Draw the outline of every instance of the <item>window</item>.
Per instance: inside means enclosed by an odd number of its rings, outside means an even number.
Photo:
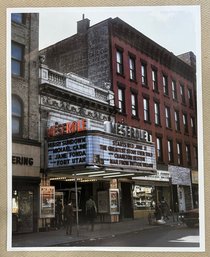
[[[11,16],[11,20],[14,22],[21,24],[25,23],[24,16],[22,13],[12,13]]]
[[[187,133],[188,133],[188,126],[187,115],[185,114],[183,114],[183,120],[184,132]]]
[[[116,53],[117,67],[117,73],[123,75],[123,52],[119,50],[117,50]]]
[[[149,142],[153,142],[153,139],[152,132],[147,130],[147,139]]]
[[[184,104],[186,103],[185,98],[185,93],[184,86],[182,85],[180,85],[180,93],[183,105]]]
[[[183,163],[182,154],[182,144],[181,143],[177,143],[177,161],[178,165],[181,165]]]
[[[142,85],[147,86],[147,65],[145,63],[141,63],[141,71]]]
[[[169,139],[168,142],[168,160],[170,163],[173,162],[173,144],[172,140]]]
[[[11,52],[12,60],[12,73],[13,75],[22,76],[23,74],[23,49],[24,49],[22,45],[12,42],[12,54]]]
[[[175,127],[176,131],[180,131],[180,122],[179,115],[179,111],[175,111],[174,113],[175,119]]]
[[[137,117],[138,116],[137,109],[138,109],[137,106],[137,94],[132,93],[131,96],[131,100],[132,112],[132,116]]]
[[[171,128],[171,119],[170,108],[169,107],[165,107],[166,122],[166,126],[167,128]]]
[[[158,82],[157,71],[158,70],[154,69],[152,71],[152,86],[154,91],[158,91]]]
[[[156,125],[160,125],[161,124],[160,119],[160,108],[159,103],[155,102],[154,104],[155,116],[155,123]]]
[[[194,162],[196,168],[198,165],[198,155],[197,146],[193,146]]]
[[[191,124],[192,134],[195,135],[196,135],[196,130],[195,119],[196,118],[192,117],[191,117],[190,121],[191,119]]]
[[[149,104],[149,99],[147,98],[143,98],[143,102],[144,114],[144,121],[150,122],[148,121],[150,121],[150,117]]]
[[[162,142],[162,137],[158,137],[156,138],[157,150],[157,160],[161,162],[163,161],[163,157]]]
[[[130,76],[130,80],[136,80],[136,73],[135,68],[136,70],[135,65],[135,58],[131,57],[129,57],[129,64]]]
[[[190,145],[188,144],[186,144],[186,159],[187,165],[189,165],[190,167],[191,163],[191,158],[190,149]]]
[[[172,82],[172,98],[175,100],[177,100],[177,96],[176,83],[173,79]]]
[[[120,110],[121,113],[125,113],[125,90],[121,88],[118,88],[118,106]]]
[[[12,135],[16,135],[21,136],[22,132],[22,111],[23,109],[21,100],[16,96],[12,96]]]
[[[190,89],[188,89],[188,94],[189,106],[192,107],[193,107],[193,101],[192,90]]]
[[[165,95],[168,95],[169,94],[168,89],[168,77],[165,75],[163,75],[163,91]]]

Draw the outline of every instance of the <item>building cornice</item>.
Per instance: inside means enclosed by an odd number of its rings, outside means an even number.
[[[110,20],[112,35],[117,37],[135,48],[139,51],[160,63],[190,81],[194,83],[195,73],[195,69],[191,66],[186,63],[176,56],[171,52],[159,45],[155,42],[122,20],[118,18]]]

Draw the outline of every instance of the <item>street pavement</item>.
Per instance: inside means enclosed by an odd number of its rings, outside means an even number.
[[[125,220],[117,223],[96,223],[94,227],[94,231],[90,231],[90,225],[86,224],[82,224],[78,226],[75,225],[73,226],[72,235],[66,235],[65,228],[63,228],[56,230],[52,230],[44,232],[31,233],[25,234],[18,234],[12,236],[12,248],[21,247],[51,247],[60,245],[65,244],[71,242],[77,242],[83,240],[92,239],[102,237],[113,236],[121,234],[126,233],[142,230],[157,228],[157,224],[155,225],[149,225],[147,218],[141,218],[137,219]],[[180,223],[176,220],[171,217],[164,225],[159,225],[158,226],[175,226]]]

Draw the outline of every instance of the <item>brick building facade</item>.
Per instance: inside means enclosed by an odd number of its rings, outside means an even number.
[[[178,57],[153,41],[123,21],[118,18],[113,19],[109,18],[91,27],[89,19],[84,19],[78,22],[77,26],[78,30],[75,35],[46,48],[40,51],[46,57],[45,63],[51,68],[61,72],[67,73],[71,71],[86,77],[99,86],[110,82],[115,95],[115,105],[120,109],[116,117],[116,121],[126,125],[147,130],[156,146],[157,163],[159,179],[155,178],[134,180],[137,185],[156,187],[156,202],[163,196],[170,202],[173,209],[179,204],[179,209],[184,210],[193,207],[192,196],[191,175],[192,171],[197,175],[198,160],[197,153],[196,99],[196,86],[195,55],[191,54]],[[183,61],[186,56],[190,56],[190,64]],[[166,176],[166,181],[161,178],[163,172]],[[174,192],[172,196],[170,191]]]
[[[39,208],[38,204],[40,176],[40,149],[39,126],[39,106],[38,73],[39,64],[38,57],[38,40],[39,18],[39,14],[31,14],[11,13],[11,90],[12,94],[11,98],[12,102],[12,186],[13,184],[12,193],[13,202],[12,209],[12,229],[14,233],[32,232],[38,230],[38,212]]]

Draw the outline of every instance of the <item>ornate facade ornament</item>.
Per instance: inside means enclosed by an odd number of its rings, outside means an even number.
[[[87,118],[92,119],[103,122],[106,121],[108,121],[109,118],[107,114],[104,114],[95,110],[95,111],[82,107],[77,106],[61,100],[57,100],[47,96],[41,96],[41,105],[46,107],[50,107],[51,109],[58,110],[72,114]]]

